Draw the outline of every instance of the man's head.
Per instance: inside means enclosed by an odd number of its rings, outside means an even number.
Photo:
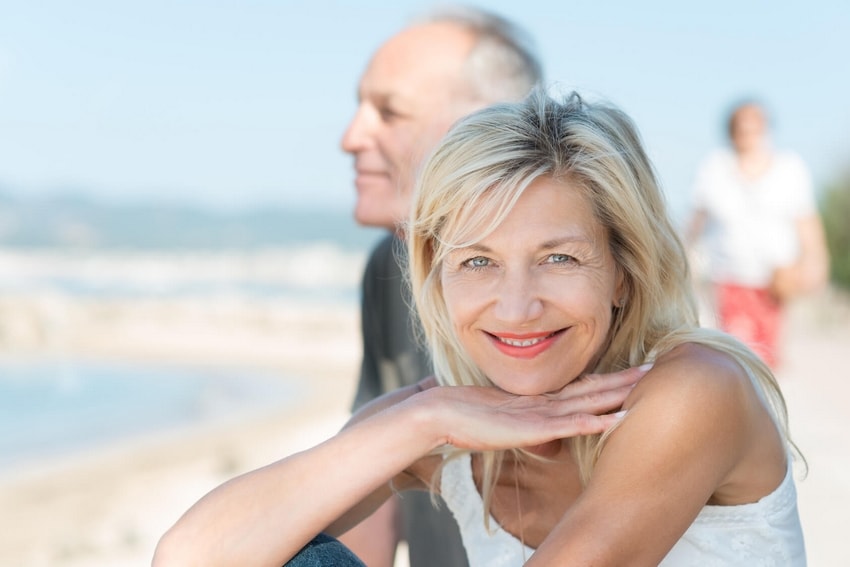
[[[359,224],[392,229],[407,216],[415,171],[422,160],[456,120],[474,110],[495,102],[521,99],[541,80],[541,66],[529,48],[524,33],[511,23],[497,16],[482,11],[465,9],[436,14],[405,29],[385,42],[374,55],[362,76],[358,90],[359,106],[342,139],[342,149],[355,157],[357,199],[355,218]]]
[[[728,123],[728,131],[730,139],[736,151],[740,154],[752,153],[764,149],[768,142],[769,127],[767,114],[762,105],[754,101],[747,101],[735,105],[729,116]]]

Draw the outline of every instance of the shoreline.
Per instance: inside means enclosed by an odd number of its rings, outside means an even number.
[[[95,450],[33,461],[23,468],[6,471],[0,474],[0,527],[4,533],[0,547],[0,564],[23,566],[111,567],[149,564],[156,541],[185,510],[206,492],[228,479],[313,445],[336,432],[348,417],[349,394],[345,388],[338,388],[339,395],[328,397],[315,389],[297,403],[288,403],[285,408],[269,408],[250,414],[240,413],[214,420],[135,436],[100,446]]]
[[[296,377],[245,366],[235,367],[149,362],[108,361],[66,356],[59,358],[14,357],[8,355],[0,358],[0,396],[8,396],[1,404],[10,410],[0,416],[0,479],[16,469],[28,469],[56,459],[68,460],[92,452],[108,451],[113,445],[134,444],[150,437],[167,438],[187,430],[212,426],[221,421],[236,423],[264,413],[288,411],[309,393]]]

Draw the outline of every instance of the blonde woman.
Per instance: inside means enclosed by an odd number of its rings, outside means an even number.
[[[321,445],[232,480],[201,499],[160,541],[155,565],[279,565],[289,560],[320,531],[338,536],[398,490],[423,489],[438,493],[458,520],[471,566],[566,565],[805,565],[805,554],[792,473],[792,453],[782,396],[768,368],[747,348],[728,335],[698,327],[685,256],[634,126],[620,110],[572,96],[560,103],[539,91],[522,103],[498,105],[478,112],[456,124],[427,162],[420,177],[407,233],[412,291],[436,370],[436,378],[380,399],[357,415],[343,431]]]

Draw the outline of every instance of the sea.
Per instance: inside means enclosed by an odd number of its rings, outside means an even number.
[[[231,211],[162,203],[112,204],[77,196],[14,198],[4,194],[0,186],[0,293],[12,293],[24,290],[50,290],[82,296],[173,296],[228,292],[257,296],[280,295],[354,300],[365,255],[384,231],[357,226],[348,210],[274,206]]]
[[[359,299],[359,282],[368,252],[383,232],[356,226],[348,211],[298,207],[268,206],[236,211],[209,210],[199,206],[155,203],[113,204],[78,196],[20,198],[4,194],[0,187],[0,298],[14,298],[25,294],[84,299],[207,298],[293,299],[303,303],[352,305]],[[162,363],[130,363],[77,359],[66,356],[19,356],[4,346],[0,337],[0,473],[27,462],[88,451],[123,439],[218,419],[298,403],[297,380],[281,380],[253,369],[194,368]]]

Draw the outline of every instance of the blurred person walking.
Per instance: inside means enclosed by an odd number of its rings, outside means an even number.
[[[697,172],[694,190],[694,207],[685,238],[692,246],[702,241],[706,244],[707,270],[714,292],[714,309],[719,327],[741,339],[757,352],[775,370],[781,362],[780,344],[783,316],[788,302],[799,296],[821,289],[827,283],[829,262],[822,223],[816,205],[810,172],[801,157],[792,151],[775,149],[770,138],[769,120],[764,105],[754,100],[748,100],[733,106],[726,123],[731,147],[716,150],[704,159]]]
[[[479,9],[447,6],[416,21],[384,42],[373,55],[360,79],[357,110],[341,140],[342,149],[354,157],[357,197],[354,214],[359,225],[384,228],[389,232],[371,252],[362,281],[362,303],[361,308],[363,357],[354,410],[384,393],[418,382],[433,372],[423,345],[418,341],[417,325],[402,273],[404,246],[399,227],[407,218],[416,168],[456,120],[491,103],[522,99],[542,78],[541,66],[526,32],[501,16]],[[427,493],[407,493],[403,499],[392,499],[372,516],[340,538],[370,567],[391,567],[398,541],[406,539],[411,567],[466,566],[466,558],[454,517],[442,506],[436,510]]]

